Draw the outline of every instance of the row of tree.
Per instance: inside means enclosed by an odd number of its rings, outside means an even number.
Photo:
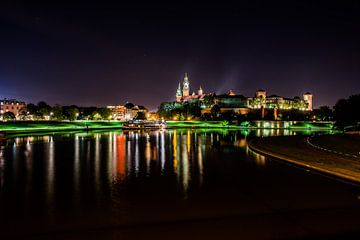
[[[62,106],[58,104],[51,106],[42,101],[37,104],[28,103],[26,109],[22,110],[18,117],[22,120],[107,120],[111,119],[111,115],[112,113],[110,109],[101,107],[80,107],[75,105],[67,106]],[[16,118],[14,116],[7,116],[12,114],[8,112],[7,115],[4,114],[3,118],[6,119],[10,117]]]
[[[360,119],[360,94],[356,94],[358,95],[353,95],[346,99],[342,99],[338,100],[334,108],[333,114],[336,121],[337,126],[341,128],[349,127],[350,126],[354,126],[359,127]]]

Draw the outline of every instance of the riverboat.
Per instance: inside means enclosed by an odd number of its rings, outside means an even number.
[[[139,120],[132,120],[125,122],[123,125],[123,129],[133,130],[140,129],[162,129],[166,128],[166,122],[164,121],[157,121]]]

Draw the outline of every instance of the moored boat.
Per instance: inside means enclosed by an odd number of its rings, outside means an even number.
[[[132,120],[125,122],[123,125],[123,129],[131,129],[129,130],[138,129],[161,129],[166,128],[166,122],[164,121],[157,121],[139,120]]]

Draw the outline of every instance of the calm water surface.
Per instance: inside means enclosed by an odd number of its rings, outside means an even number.
[[[266,158],[251,151],[247,146],[247,140],[253,136],[283,135],[300,134],[294,132],[278,130],[261,130],[250,132],[219,130],[172,130],[170,131],[130,132],[115,131],[105,132],[88,132],[60,133],[43,135],[21,136],[8,139],[0,149],[0,202],[1,230],[11,236],[37,236],[43,234],[57,234],[73,230],[82,231],[121,226],[136,226],[150,224],[158,224],[161,228],[164,224],[215,219],[238,218],[261,225],[265,220],[253,220],[254,216],[266,216],[260,219],[270,218],[269,222],[274,225],[273,214],[289,214],[329,210],[352,209],[354,216],[347,215],[347,219],[353,219],[360,207],[358,198],[360,194],[359,188]],[[302,234],[306,231],[294,224],[296,234]],[[326,217],[320,215],[321,221]]]

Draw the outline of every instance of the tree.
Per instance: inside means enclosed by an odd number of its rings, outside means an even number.
[[[302,121],[309,120],[308,112],[307,112],[294,108],[290,109],[283,109],[279,111],[279,116],[281,116],[281,119],[284,120],[288,121],[289,120],[293,120]]]
[[[343,128],[347,126],[356,125],[357,125],[360,120],[360,113],[358,110],[360,106],[360,94],[356,94],[358,95],[354,95],[350,96],[348,99],[339,99],[334,107],[334,116],[336,121],[336,125],[341,128]]]
[[[94,120],[101,120],[102,118],[100,114],[96,111],[94,111],[91,115],[91,119]]]
[[[220,108],[216,103],[211,109],[211,114],[213,118],[214,119],[218,119],[216,118],[220,117]]]
[[[201,108],[199,102],[194,102],[196,103],[191,103],[189,106],[188,115],[192,115],[194,117],[200,117],[201,115]]]
[[[27,120],[27,114],[26,110],[21,110],[19,114],[18,115],[18,119],[23,120]]]
[[[157,112],[160,117],[167,119],[172,119],[177,118],[178,120],[177,116],[187,111],[185,106],[183,106],[187,104],[184,104],[176,102],[164,102],[160,104],[158,112]]]
[[[212,120],[211,115],[210,113],[204,113],[201,117],[201,119],[207,121]]]
[[[29,103],[26,108],[27,108],[27,112],[31,115],[35,115],[37,113],[38,109],[38,108],[35,104]]]
[[[97,107],[84,107],[80,109],[80,111],[79,118],[85,120],[87,120],[92,119],[93,113],[97,111]]]
[[[258,109],[250,109],[247,115],[247,119],[250,120],[257,120],[261,119],[261,111]]]
[[[53,114],[52,117],[53,119],[60,120],[64,119],[63,110],[62,106],[58,104],[56,104],[51,110]]]
[[[79,109],[75,106],[71,106],[68,109],[67,107],[65,111],[66,117],[70,120],[76,120],[79,115]]]
[[[214,96],[212,95],[208,95],[206,96],[205,96],[203,101],[202,104],[203,104],[205,108],[209,108],[213,106],[214,104]]]
[[[50,116],[51,108],[46,102],[42,101],[40,101],[37,105],[37,111],[36,115],[38,115],[40,117],[44,118],[46,116]]]
[[[222,113],[221,115],[221,119],[224,120],[228,121],[229,122],[235,119],[236,117],[236,115],[234,111],[232,109],[231,111],[227,111]]]
[[[314,109],[312,112],[312,118],[313,118],[320,121],[329,121],[333,119],[333,113],[332,109],[328,106],[321,106],[317,109]]]
[[[124,106],[128,109],[130,109],[134,107],[135,105],[133,103],[127,102]]]
[[[111,119],[112,113],[112,111],[110,109],[106,108],[100,108],[98,111],[102,118],[103,119],[107,119],[107,120]]]
[[[13,112],[5,112],[3,115],[3,120],[15,120],[16,117],[15,116]]]
[[[138,113],[137,111],[136,117],[135,115],[134,120],[146,120],[147,118],[145,112],[143,112],[139,111]]]

